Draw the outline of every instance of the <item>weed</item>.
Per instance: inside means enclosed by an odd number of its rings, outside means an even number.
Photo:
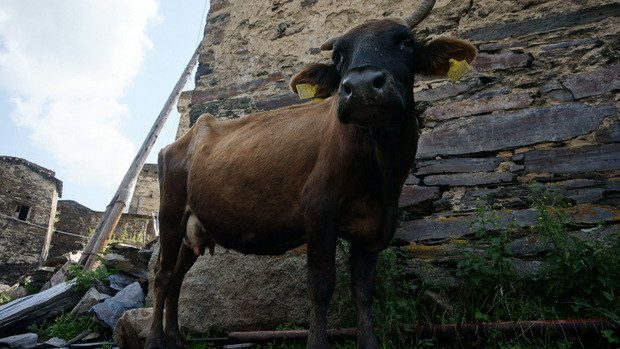
[[[31,281],[27,279],[22,282],[22,286],[25,288],[29,295],[30,294],[35,294],[39,292],[41,288],[34,285],[30,282]]]
[[[87,291],[92,285],[92,280],[97,279],[107,285],[109,285],[108,277],[118,272],[119,271],[113,268],[109,268],[104,265],[99,266],[96,270],[92,271],[83,269],[83,266],[78,264],[79,265],[73,265],[66,267],[69,272],[68,276],[68,280],[74,280],[73,284],[73,288],[79,291]]]
[[[3,305],[8,303],[12,300],[11,299],[5,292],[1,293],[0,294],[0,305]]]
[[[92,316],[86,315],[80,316],[73,313],[63,313],[52,322],[48,323],[46,320],[39,324],[29,325],[28,330],[39,335],[39,341],[43,342],[55,337],[61,338],[66,340],[70,340],[74,338],[78,335],[87,330],[95,332],[100,332],[102,329],[101,325],[96,323],[92,322]]]

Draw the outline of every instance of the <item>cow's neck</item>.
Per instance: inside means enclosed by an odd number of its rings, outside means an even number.
[[[406,114],[402,116],[395,122],[387,127],[375,128],[367,128],[351,125],[340,125],[342,132],[340,136],[345,136],[341,140],[343,148],[343,160],[351,161],[349,171],[358,171],[365,166],[372,165],[384,184],[391,183],[396,187],[401,186],[408,174],[414,160],[418,134],[417,123],[413,109]]]

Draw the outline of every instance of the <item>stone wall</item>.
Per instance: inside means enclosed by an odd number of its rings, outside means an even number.
[[[54,234],[52,236],[49,258],[54,258],[75,250],[82,250],[93,230],[96,227],[101,214],[90,209],[72,200],[58,200],[57,217]]]
[[[74,201],[68,200],[60,200],[58,203],[57,220],[51,242],[49,258],[57,257],[69,252],[77,250],[81,251],[96,228],[103,214],[104,213],[95,211]],[[142,243],[147,242],[154,238],[155,234],[152,217],[150,214],[146,215],[138,214],[124,213],[121,217],[113,233],[112,239],[119,241],[126,240],[130,240]]]
[[[152,213],[156,214],[159,209],[159,177],[157,164],[144,164],[144,165],[137,179],[132,198],[127,212],[131,214],[150,215]]]
[[[8,284],[38,267],[47,257],[55,218],[57,199],[61,196],[62,188],[62,182],[55,178],[54,172],[20,158],[5,156],[0,156],[0,282]]]
[[[618,113],[620,81],[619,27],[620,4],[601,0],[567,1],[553,0],[506,1],[476,0],[439,0],[430,16],[415,29],[418,40],[423,41],[443,35],[468,39],[479,49],[479,55],[472,64],[473,71],[454,84],[444,78],[416,77],[415,94],[421,127],[421,136],[417,161],[401,197],[401,207],[411,213],[396,238],[404,243],[411,253],[411,273],[428,278],[428,269],[418,265],[436,265],[434,279],[452,285],[454,262],[458,257],[454,243],[473,239],[471,225],[479,199],[488,200],[494,209],[499,210],[504,222],[518,222],[518,228],[525,231],[537,221],[534,211],[529,209],[528,186],[535,180],[547,186],[557,185],[573,206],[571,210],[576,229],[598,229],[617,233],[620,216],[620,126]],[[189,113],[190,125],[205,111],[222,120],[303,102],[288,89],[288,81],[307,62],[329,62],[330,52],[322,52],[317,48],[326,39],[368,19],[409,14],[420,2],[356,0],[328,1],[316,0],[294,1],[278,0],[270,1],[212,0],[209,14]],[[515,258],[532,259],[532,249],[522,248]],[[198,326],[194,313],[181,316],[190,326]],[[257,302],[278,302],[264,294],[254,296]],[[208,307],[232,306],[214,300]],[[203,270],[201,265],[190,271],[190,278],[199,279],[192,270]],[[252,286],[244,284],[237,287],[251,291]],[[182,295],[190,302],[192,294]],[[298,288],[305,287],[301,277]],[[200,258],[198,264],[206,262],[207,258]]]

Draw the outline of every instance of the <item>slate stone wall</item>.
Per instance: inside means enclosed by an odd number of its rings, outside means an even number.
[[[55,178],[55,173],[40,166],[20,158],[5,156],[0,156],[0,282],[7,284],[14,282],[21,276],[36,268],[47,258],[52,231],[55,218],[56,204],[62,190],[62,182]]]
[[[439,0],[430,16],[416,28],[416,36],[421,42],[443,35],[470,40],[480,50],[470,73],[454,84],[444,77],[416,77],[415,95],[421,128],[421,136],[417,160],[401,196],[400,206],[411,214],[395,237],[411,251],[410,273],[446,284],[454,284],[453,271],[458,255],[455,244],[473,239],[471,226],[479,199],[487,200],[502,218],[497,227],[506,227],[511,221],[526,232],[536,221],[535,211],[530,208],[529,187],[535,180],[545,186],[556,186],[573,206],[570,211],[576,232],[586,229],[617,233],[620,220],[620,124],[619,120],[620,60],[620,3],[600,0],[568,1],[560,0],[499,1],[483,0]],[[288,81],[305,63],[329,61],[330,54],[317,49],[324,40],[368,19],[409,14],[418,5],[418,1],[357,0],[329,1],[270,1],[212,0],[205,31],[204,48],[200,55],[195,91],[191,92],[189,115],[190,126],[205,111],[222,120],[305,102],[289,91]],[[516,263],[536,258],[536,246],[526,241],[515,240]],[[199,314],[183,314],[190,323]],[[432,275],[428,273],[428,264],[436,267]]]

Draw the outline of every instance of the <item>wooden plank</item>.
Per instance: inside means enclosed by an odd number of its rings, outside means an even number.
[[[95,261],[98,253],[102,252],[107,245],[124,209],[128,204],[131,194],[131,190],[135,185],[138,176],[154,144],[177,100],[187,82],[196,63],[197,63],[200,50],[200,45],[194,53],[191,59],[167,100],[163,108],[138,152],[101,219],[93,235],[84,250],[80,263],[85,265],[85,270],[93,270],[99,265]]]

